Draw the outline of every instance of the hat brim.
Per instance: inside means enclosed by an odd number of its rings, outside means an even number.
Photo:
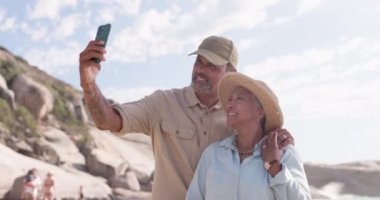
[[[224,65],[228,63],[229,61],[225,59],[210,51],[203,49],[199,49],[195,51],[192,53],[188,55],[200,55],[204,57],[209,61],[215,65]]]
[[[224,76],[219,85],[218,90],[218,95],[224,109],[226,109],[229,97],[233,89],[238,86],[241,86],[247,89],[254,94],[262,106],[265,114],[266,119],[265,126],[265,132],[269,132],[282,127],[283,123],[283,116],[276,96],[268,86],[264,82],[257,80],[255,80],[247,76],[240,73],[234,72],[229,72]]]

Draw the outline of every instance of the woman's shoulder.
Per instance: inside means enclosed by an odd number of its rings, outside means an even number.
[[[289,144],[285,149],[284,156],[283,154],[283,159],[281,160],[294,160],[294,159],[301,162],[302,159],[301,158],[299,154],[294,145]]]

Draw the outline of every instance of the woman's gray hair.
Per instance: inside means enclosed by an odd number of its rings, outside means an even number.
[[[260,102],[257,98],[252,92],[251,95],[256,105],[263,114],[263,116],[260,120],[260,125],[263,131],[264,129],[265,131],[265,126],[266,118],[264,110]]]

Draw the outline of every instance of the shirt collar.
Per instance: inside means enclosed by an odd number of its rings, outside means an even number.
[[[233,136],[230,136],[220,142],[219,145],[220,147],[224,147],[232,150],[236,150],[235,145],[234,147],[234,143],[236,135],[231,135]]]
[[[188,106],[191,107],[196,106],[194,105],[200,104],[199,99],[196,97],[194,89],[190,86],[189,86],[187,87],[186,88],[186,93],[185,93]]]
[[[219,146],[222,147],[233,150],[233,151],[237,151],[237,148],[235,146],[235,141],[236,135],[232,135],[223,140],[219,143]],[[253,156],[261,156],[261,152],[260,148],[264,138],[262,138],[254,147]]]
[[[199,100],[196,95],[194,89],[193,90],[192,86],[188,86],[189,87],[186,87],[186,94],[187,103],[189,107],[193,107],[197,105],[204,106]],[[209,109],[221,109],[222,107],[222,105],[220,101],[219,101],[211,108]]]

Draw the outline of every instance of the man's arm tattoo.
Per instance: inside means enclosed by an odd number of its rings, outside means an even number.
[[[91,83],[89,88],[84,89],[85,97],[88,108],[92,116],[94,121],[98,126],[105,123],[107,118],[107,101],[102,94],[100,90],[95,83]]]

